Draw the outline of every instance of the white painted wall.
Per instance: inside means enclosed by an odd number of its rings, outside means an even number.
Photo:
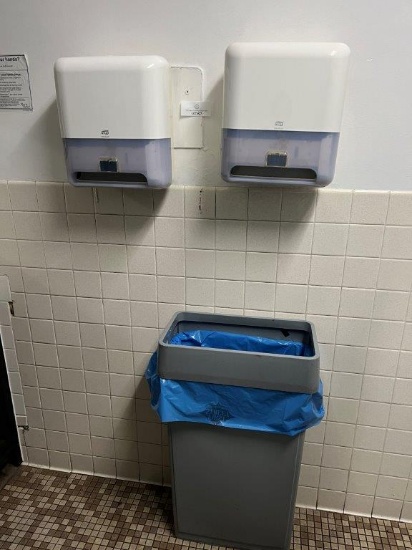
[[[410,53],[412,45],[412,3],[407,0],[365,0],[361,2],[354,0],[287,0],[177,0],[86,0],[33,0],[29,1],[0,0],[0,54],[27,54],[29,58],[34,108],[33,112],[0,112],[0,179],[25,180],[65,180],[64,162],[58,127],[52,66],[59,56],[156,53],[164,56],[173,64],[199,65],[205,72],[205,95],[214,102],[214,115],[205,122],[205,151],[175,151],[174,180],[180,184],[219,184],[221,88],[225,47],[234,41],[344,41],[352,48],[352,58],[336,176],[332,186],[361,189],[412,189],[412,171],[412,72],[410,68]]]

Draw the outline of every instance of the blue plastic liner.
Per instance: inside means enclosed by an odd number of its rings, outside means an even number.
[[[145,374],[151,393],[151,404],[163,422],[195,422],[233,428],[260,431],[294,436],[319,423],[324,416],[323,397],[323,387],[321,381],[317,392],[313,394],[295,393],[246,387],[174,380],[160,378],[157,373],[157,352],[151,358]],[[231,333],[208,331],[191,331],[177,334],[170,340],[170,344],[182,345],[300,356],[311,356],[313,351],[300,342],[276,340]]]

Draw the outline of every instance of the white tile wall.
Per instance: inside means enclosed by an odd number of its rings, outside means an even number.
[[[174,187],[166,191],[101,189],[95,191],[52,182],[2,182],[0,192],[0,282],[9,279],[16,316],[10,321],[4,293],[0,293],[1,327],[17,414],[31,426],[23,435],[25,461],[37,465],[162,483],[170,480],[166,433],[151,408],[143,374],[159,333],[174,312],[184,309],[252,315],[306,318],[315,323],[321,347],[327,414],[321,425],[307,432],[298,499],[301,505],[351,513],[412,520],[412,193],[254,188]]]

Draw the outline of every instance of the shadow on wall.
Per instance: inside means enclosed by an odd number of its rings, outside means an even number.
[[[56,174],[55,180],[60,181],[66,181],[66,174],[63,145],[61,138],[56,99],[52,102],[33,124],[29,127],[28,131],[16,147],[12,157],[13,165],[19,166],[22,155],[26,155],[31,159],[35,167],[37,158],[44,158],[46,162],[42,162],[39,166],[48,166],[48,173]],[[37,180],[49,180],[48,176],[33,169],[33,173],[38,173]]]

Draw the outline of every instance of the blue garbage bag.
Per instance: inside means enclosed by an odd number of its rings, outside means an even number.
[[[164,379],[159,377],[157,371],[157,353],[153,353],[145,374],[151,393],[151,404],[163,422],[195,422],[233,428],[260,431],[294,436],[320,423],[324,415],[322,381],[314,394],[296,393],[237,386]],[[313,351],[300,342],[281,340],[274,340],[241,334],[196,330],[177,334],[170,340],[170,344],[257,352],[301,356],[311,356]]]

